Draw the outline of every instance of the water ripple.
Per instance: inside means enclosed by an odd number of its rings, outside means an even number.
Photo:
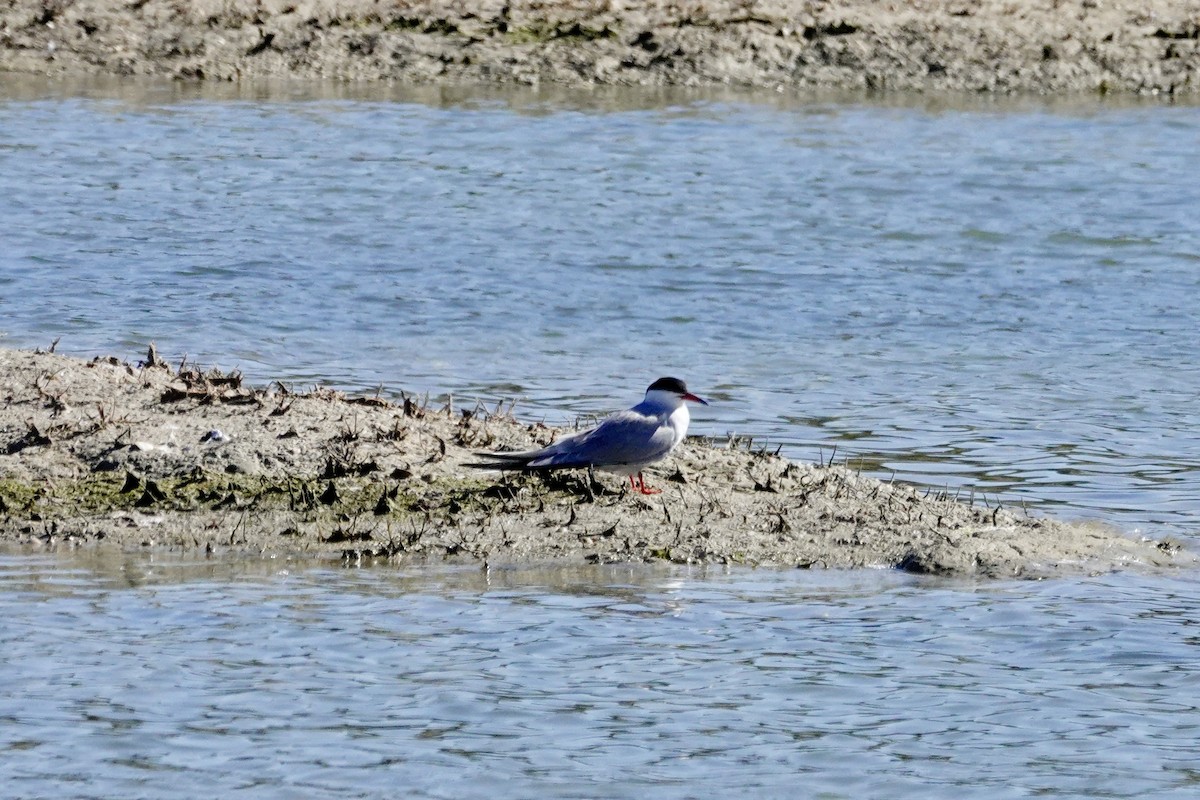
[[[697,416],[696,432],[749,434],[807,460],[837,454],[879,475],[1002,495],[1003,500],[1160,534],[1195,535],[1200,377],[1190,347],[1199,326],[1200,189],[1192,178],[1200,110],[1182,105],[986,106],[755,101],[696,97],[666,106],[599,93],[591,105],[435,93],[437,103],[285,91],[282,100],[190,97],[179,87],[134,94],[92,92],[87,98],[23,92],[0,102],[0,210],[7,221],[0,310],[6,344],[41,347],[61,335],[64,352],[137,354],[152,339],[173,362],[185,354],[262,381],[329,382],[344,387],[499,399],[517,393],[526,412],[560,422],[626,405],[658,374],[683,374],[699,392],[717,386],[720,402]]]
[[[980,585],[922,580],[894,573],[810,573],[642,568],[337,570],[296,563],[177,562],[84,555],[86,569],[69,569],[51,559],[0,557],[0,609],[5,612],[0,669],[0,779],[20,796],[49,794],[191,796],[201,791],[252,792],[257,796],[462,797],[696,797],[746,790],[770,796],[791,794],[799,783],[810,796],[1009,797],[1188,796],[1195,788],[1200,711],[1191,691],[1197,677],[1196,593],[1193,581],[1113,575],[1084,581]]]

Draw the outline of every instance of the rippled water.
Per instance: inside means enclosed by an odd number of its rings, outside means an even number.
[[[0,214],[6,220],[0,274],[0,343],[42,347],[61,335],[63,352],[137,357],[151,339],[168,355],[246,371],[256,381],[281,379],[479,399],[523,398],[525,413],[558,422],[631,404],[659,374],[677,374],[717,402],[697,417],[695,433],[765,436],[799,459],[844,458],[877,474],[995,494],[1067,516],[1092,516],[1153,534],[1194,535],[1200,489],[1200,369],[1192,351],[1200,316],[1200,188],[1193,176],[1200,145],[1200,108],[1158,105],[911,104],[639,94],[498,95],[456,91],[328,93],[296,85],[256,93],[153,86],[83,91],[26,88],[0,104]]]
[[[559,421],[632,403],[651,379],[673,372],[715,403],[694,416],[695,433],[765,436],[797,458],[844,458],[874,473],[1000,495],[1056,515],[1099,517],[1129,529],[1196,540],[1200,486],[1200,372],[1192,348],[1200,321],[1200,185],[1194,180],[1200,116],[1196,107],[829,99],[608,92],[555,94],[330,87],[36,86],[5,80],[0,119],[0,344],[139,357],[146,344],[267,380],[454,395],[457,402],[522,397],[517,413]],[[0,785],[5,796],[504,797],[968,797],[1194,797],[1200,784],[1196,576],[1120,575],[1036,583],[947,583],[888,572],[818,573],[633,567],[493,570],[429,566],[350,570],[318,562],[196,561],[99,553],[0,556]]]
[[[1200,788],[1200,710],[1194,689],[1200,679],[1200,594],[1194,580],[1126,575],[1068,582],[957,584],[919,579],[895,572],[760,572],[638,567],[483,570],[473,568],[342,569],[279,561],[230,563],[87,554],[72,558],[0,556],[0,782],[7,796],[489,797],[720,797],[739,790],[760,797],[1193,797]]]

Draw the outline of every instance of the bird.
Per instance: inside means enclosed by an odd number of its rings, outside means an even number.
[[[628,476],[632,489],[646,495],[662,493],[646,484],[642,474],[643,468],[664,458],[685,438],[690,419],[686,401],[708,405],[707,401],[689,392],[683,380],[664,376],[650,384],[642,401],[631,408],[611,415],[595,428],[567,436],[541,449],[522,452],[478,452],[477,456],[489,460],[467,465],[486,469],[534,471],[583,468],[600,470]]]

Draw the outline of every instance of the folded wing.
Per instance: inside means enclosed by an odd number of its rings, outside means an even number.
[[[648,464],[666,456],[674,446],[674,434],[669,426],[660,424],[658,417],[645,415],[632,411],[624,411],[609,417],[597,428],[564,438],[540,450],[517,453],[479,453],[492,462],[472,465],[497,469],[558,469]]]

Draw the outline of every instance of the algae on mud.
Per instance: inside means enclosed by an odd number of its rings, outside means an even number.
[[[1039,519],[996,506],[963,502],[919,488],[876,480],[844,467],[802,464],[765,452],[749,452],[691,438],[658,471],[664,494],[648,497],[612,490],[592,494],[579,474],[501,475],[468,469],[477,449],[525,449],[549,443],[560,432],[482,408],[430,407],[411,398],[352,397],[321,387],[299,394],[278,383],[262,389],[243,386],[240,376],[163,363],[153,348],[136,367],[108,357],[87,361],[50,353],[0,349],[0,541],[31,545],[105,543],[119,547],[226,548],[242,552],[341,554],[348,557],[471,558],[496,562],[555,560],[602,562],[659,560],[810,567],[893,567],[924,573],[988,576],[1029,576],[1130,567],[1194,564],[1196,559],[1172,543],[1132,539],[1103,526]]]

